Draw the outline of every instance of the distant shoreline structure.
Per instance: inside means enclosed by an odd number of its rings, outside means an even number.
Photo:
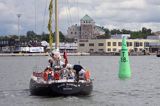
[[[49,53],[0,53],[0,57],[7,56],[49,56]],[[90,56],[90,53],[86,53],[82,52],[81,53],[79,52],[77,53],[67,53],[68,56]],[[63,53],[60,54],[63,55]]]
[[[77,53],[67,53],[68,56],[118,56],[121,54],[117,53],[91,53],[79,52]],[[22,56],[49,56],[49,53],[0,53],[0,57],[4,57],[17,56],[15,57]],[[131,53],[133,54],[129,54],[129,56],[152,56],[157,54],[155,53],[145,54],[139,53]],[[60,54],[63,55],[63,53]]]

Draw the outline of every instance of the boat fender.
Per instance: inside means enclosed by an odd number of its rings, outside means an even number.
[[[88,80],[90,79],[90,71],[86,70],[85,75],[85,79]]]
[[[38,77],[42,77],[43,75],[43,73],[42,72],[38,73],[39,72],[33,72],[33,76]]]

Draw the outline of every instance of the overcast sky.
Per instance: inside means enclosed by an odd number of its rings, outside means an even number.
[[[153,32],[158,31],[160,31],[160,0],[59,0],[59,24],[60,30],[64,33],[66,33],[68,27],[74,24],[80,24],[79,20],[86,14],[93,18],[97,25],[103,26],[110,29],[116,28],[119,29],[123,29],[123,28],[131,30],[139,30],[143,27],[151,28]],[[32,30],[37,33],[40,34],[43,32],[49,32],[47,31],[48,17],[48,9],[49,1],[51,0],[0,0],[0,35],[17,34],[18,32],[18,19],[17,14],[23,14],[20,18],[20,34],[26,34],[27,31]]]

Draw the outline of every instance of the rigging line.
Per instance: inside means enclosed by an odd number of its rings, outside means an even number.
[[[65,10],[67,18],[67,23],[68,25],[66,26],[70,27],[69,16],[68,8],[67,5],[66,6]],[[66,3],[67,4],[67,0],[65,0],[65,5]]]
[[[65,2],[65,0],[60,1],[62,2],[62,6],[64,7],[64,11],[63,9],[61,10],[65,12],[64,17],[68,18],[67,17],[67,13],[65,5],[66,7]],[[62,24],[60,26],[61,30],[65,30],[65,26],[66,27],[65,25],[69,24],[68,23],[67,21],[69,20],[62,20],[65,22],[59,24]],[[64,19],[66,18],[61,18]]]
[[[64,0],[60,1],[58,1],[58,23],[59,31],[63,28],[61,24],[62,24],[60,20],[60,16],[59,16],[61,4],[61,2],[63,6],[63,2]],[[53,19],[54,21],[55,23],[55,19]],[[52,17],[55,18],[55,17],[56,16]],[[54,6],[55,6],[55,5],[54,4]],[[55,9],[55,8],[54,7],[54,9]],[[55,15],[55,14],[54,13],[54,15]]]
[[[77,6],[77,10],[78,20],[77,22],[79,23],[80,19],[79,6],[78,0],[76,0],[77,5],[75,6]]]
[[[72,21],[70,9],[71,9],[71,6],[69,5],[69,1],[67,0],[68,8],[69,16],[71,24],[70,22],[71,26],[72,25]]]
[[[74,7],[76,12],[77,12],[77,14],[76,14],[75,13],[75,17],[74,24],[76,24],[78,20],[78,15],[77,15],[78,14],[77,9],[77,2],[76,1],[78,0],[74,0],[74,4],[73,7]]]
[[[45,8],[43,16],[43,17],[42,30],[40,31],[44,32],[45,26],[45,19],[47,8],[48,4],[48,0],[46,0],[45,4]]]
[[[34,0],[35,2],[35,34],[37,31],[37,4],[36,0]]]
[[[60,22],[59,20],[59,28],[60,30],[64,30],[65,29],[65,25],[68,25],[67,24],[67,23],[68,19],[66,22],[65,20],[63,24],[61,20]],[[62,6],[65,6],[66,5],[65,0],[62,0],[61,2]],[[64,7],[64,11],[67,13],[65,8]],[[66,24],[64,25],[65,22]],[[60,1],[59,0],[59,2],[60,2]],[[59,7],[60,7],[60,6],[59,5]],[[59,8],[59,10],[60,10],[60,9]],[[67,15],[67,14],[66,13],[66,15]]]

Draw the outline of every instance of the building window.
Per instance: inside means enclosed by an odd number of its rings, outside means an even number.
[[[129,43],[130,42],[127,42],[127,46],[130,46]]]
[[[108,42],[108,46],[111,46],[111,42]]]
[[[113,51],[116,51],[118,49],[114,48],[113,47]]]
[[[113,42],[113,46],[116,46],[116,42]]]
[[[73,34],[73,32],[70,33]]]
[[[132,46],[132,42],[129,42],[130,46]]]
[[[122,43],[120,42],[118,42],[118,46],[122,46]]]
[[[140,46],[143,46],[142,42],[140,42]]]
[[[127,46],[132,46],[132,42],[127,42]]]
[[[81,45],[81,47],[86,45],[84,44],[79,44],[80,47]]]
[[[89,46],[94,46],[94,43],[89,43]]]
[[[106,50],[111,51],[111,49],[109,48]]]
[[[139,42],[135,42],[134,45],[135,47],[139,47]]]
[[[103,49],[99,49],[98,48],[99,52],[104,52],[104,50]]]
[[[104,43],[98,43],[98,46],[104,46]]]
[[[149,42],[145,42],[144,45],[145,47],[149,47]]]
[[[89,52],[94,52],[94,49],[90,49]]]

